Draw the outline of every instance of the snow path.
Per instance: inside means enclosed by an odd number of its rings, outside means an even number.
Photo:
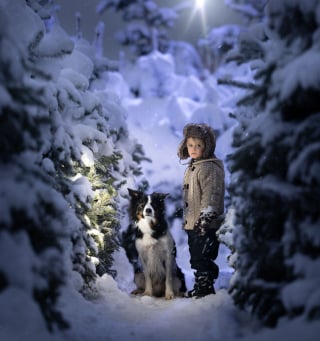
[[[64,309],[66,316],[74,326],[80,325],[82,328],[73,328],[65,333],[65,338],[71,341],[130,340],[191,340],[196,341],[209,340],[230,340],[241,336],[241,326],[248,328],[248,317],[244,314],[239,312],[233,305],[230,297],[224,289],[217,291],[217,295],[211,295],[201,299],[195,299],[179,298],[169,301],[162,299],[150,297],[136,297],[120,290],[115,282],[111,277],[106,275],[99,279],[98,285],[101,296],[92,301],[72,300],[78,301],[81,306],[77,308],[65,306]]]

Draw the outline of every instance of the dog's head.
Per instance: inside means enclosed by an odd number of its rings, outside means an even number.
[[[131,199],[129,211],[131,219],[136,222],[138,222],[143,219],[149,220],[154,224],[156,224],[162,220],[164,216],[165,212],[165,199],[168,194],[164,193],[159,193],[155,192],[149,195],[145,194],[145,193],[128,188],[129,194]]]

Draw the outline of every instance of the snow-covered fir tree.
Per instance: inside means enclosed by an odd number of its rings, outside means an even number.
[[[63,285],[71,285],[86,295],[95,291],[95,281],[97,274],[112,273],[112,254],[118,246],[118,236],[121,186],[140,174],[139,166],[143,153],[141,147],[131,139],[124,122],[124,109],[104,92],[90,89],[96,62],[95,55],[88,43],[76,43],[64,32],[51,15],[51,2],[30,1],[28,5],[22,1],[16,0],[9,3],[0,1],[1,11],[1,137],[1,234],[1,304],[4,309],[9,305],[13,295],[20,297],[20,304],[27,309],[35,301],[39,304],[48,328],[52,330],[56,324],[62,328],[68,325],[57,308],[60,290]]]
[[[197,43],[199,52],[201,56],[204,65],[206,69],[213,73],[217,70],[219,66],[227,61],[228,52],[233,49],[239,44],[239,39],[240,33],[244,29],[237,25],[230,25],[228,26],[224,26],[212,29],[205,38],[201,38]]]
[[[48,145],[48,135],[52,122],[47,110],[46,90],[40,85],[47,81],[45,72],[34,63],[34,50],[44,33],[43,27],[38,26],[40,19],[33,11],[16,2],[7,4],[5,12],[2,2],[0,13],[0,47],[1,51],[0,64],[1,91],[0,118],[1,163],[0,168],[0,203],[1,209],[0,226],[0,279],[1,305],[2,309],[10,309],[16,300],[31,312],[34,301],[39,305],[48,328],[52,331],[56,326],[63,328],[69,326],[57,308],[57,303],[61,286],[67,282],[67,275],[71,270],[70,256],[68,252],[71,236],[79,223],[61,192],[61,179],[47,170],[53,166],[52,162],[42,155],[43,146]],[[24,24],[33,22],[37,23],[33,32],[22,30],[18,33],[12,29],[12,20],[24,15]],[[16,21],[14,26],[20,31],[22,22]]]
[[[250,311],[261,319],[266,325],[275,326],[282,316],[293,318],[301,315],[307,320],[319,319],[320,310],[319,289],[320,277],[318,269],[320,260],[320,214],[318,202],[320,183],[319,171],[320,167],[320,108],[318,98],[320,94],[320,71],[319,18],[320,2],[316,0],[286,0],[282,1],[270,0],[268,4],[265,31],[267,38],[264,42],[264,65],[258,69],[255,78],[255,87],[242,102],[238,115],[239,123],[234,135],[234,151],[229,159],[229,167],[232,175],[229,188],[235,213],[234,218],[234,235],[233,246],[236,251],[232,257],[236,270],[231,283],[230,292],[237,305]]]
[[[165,53],[169,47],[168,29],[172,28],[177,17],[177,14],[175,10],[171,8],[159,8],[157,4],[153,1],[135,0],[131,1],[121,0],[101,0],[98,7],[98,12],[102,14],[105,10],[112,9],[121,13],[123,21],[127,23],[125,28],[117,34],[117,40],[124,46],[129,46],[136,57],[137,56],[146,55],[155,49]]]
[[[260,21],[263,20],[264,16],[264,10],[268,0],[225,0],[225,4],[229,7],[235,11],[240,13],[248,22],[256,21]]]

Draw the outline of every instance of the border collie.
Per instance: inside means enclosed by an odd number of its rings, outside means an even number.
[[[124,248],[127,256],[134,269],[134,281],[137,287],[132,293],[158,297],[164,297],[169,300],[177,296],[183,296],[186,291],[185,277],[181,270],[176,263],[176,248],[174,240],[168,228],[167,222],[165,218],[165,205],[164,200],[167,194],[158,193],[154,193],[147,195],[142,192],[128,188],[130,199],[129,213],[131,222],[126,230],[122,235],[122,245]]]

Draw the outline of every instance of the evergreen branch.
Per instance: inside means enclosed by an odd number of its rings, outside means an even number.
[[[258,89],[258,86],[253,83],[246,83],[239,81],[229,79],[225,79],[219,78],[218,77],[217,82],[220,85],[227,85],[236,87],[245,89],[249,89],[254,90]]]

